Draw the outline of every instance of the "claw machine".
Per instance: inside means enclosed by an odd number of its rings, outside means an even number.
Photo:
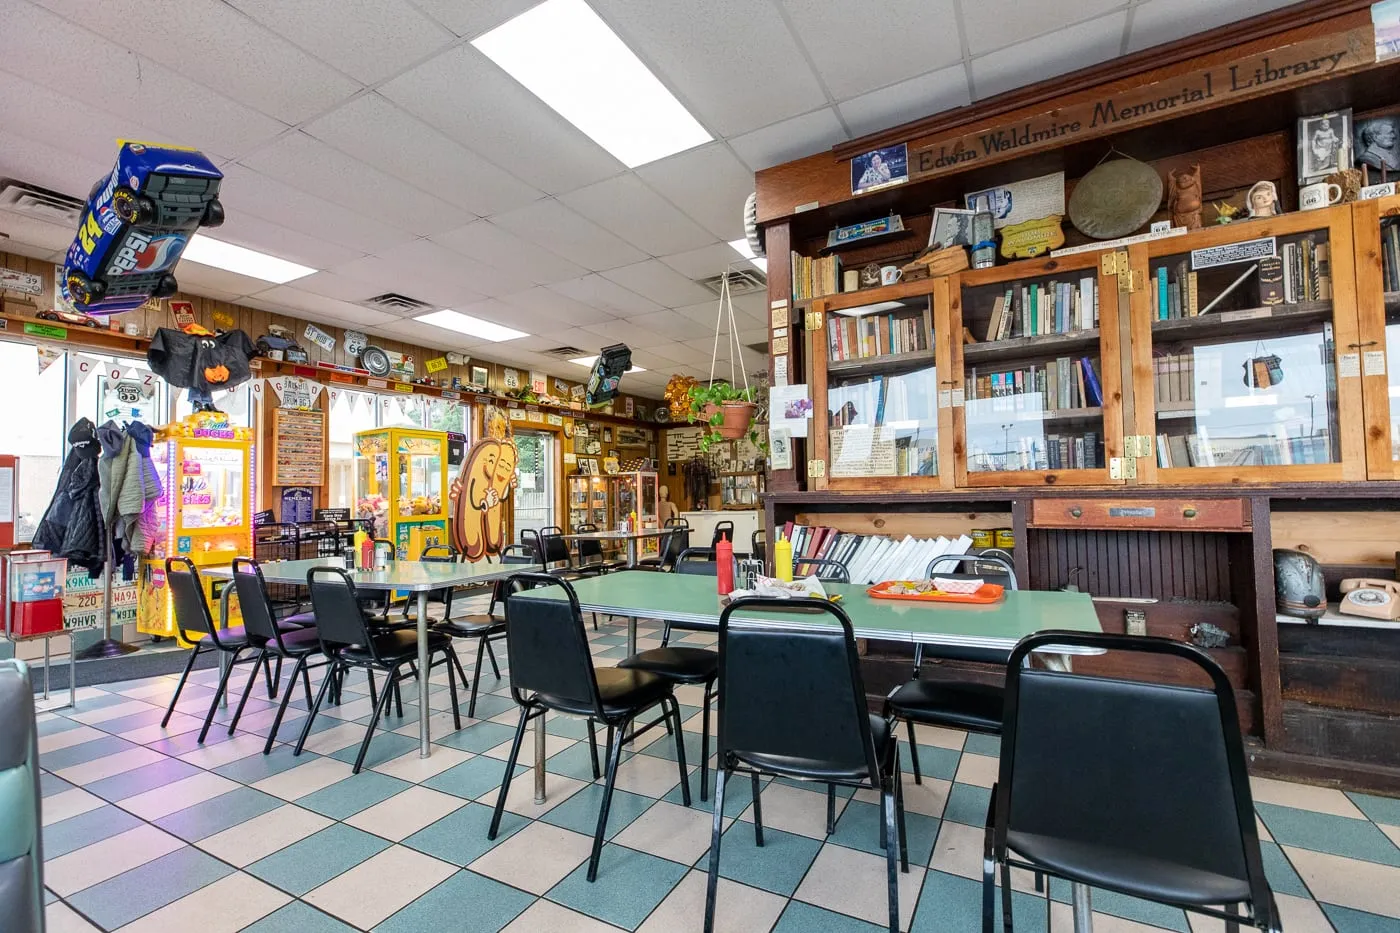
[[[417,560],[427,546],[448,544],[448,438],[446,432],[407,428],[385,428],[361,432],[354,435],[355,489],[355,518],[373,520],[373,537],[394,541],[399,560]]]
[[[137,631],[166,638],[178,635],[165,581],[164,558],[188,557],[197,568],[227,566],[237,556],[253,556],[252,504],[256,502],[253,429],[234,426],[223,412],[201,411],[159,429],[150,453],[162,485],[162,497],[157,501],[152,553],[142,561],[138,602]],[[216,625],[219,618],[218,601],[227,582],[202,578]],[[236,602],[230,609],[230,624],[237,622]]]

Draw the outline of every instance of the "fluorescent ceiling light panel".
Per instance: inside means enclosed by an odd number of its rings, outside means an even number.
[[[499,342],[529,336],[526,333],[487,321],[450,309],[444,309],[415,317],[413,320],[476,338],[493,342]]]
[[[636,167],[710,141],[712,137],[583,0],[548,0],[472,41],[473,45],[531,92],[628,167]]]
[[[599,357],[596,355],[571,359],[570,358],[569,362],[586,367],[591,367]],[[630,373],[639,373],[648,371],[643,368],[633,365],[625,372]]]
[[[182,256],[186,260],[277,284],[283,284],[316,272],[316,269],[285,260],[265,253],[213,239],[202,234],[195,234],[188,242]]]
[[[766,274],[767,270],[767,259],[762,257],[757,257],[751,248],[746,238],[742,238],[734,241],[728,241],[728,245],[743,257],[749,260],[751,264],[758,268]]]

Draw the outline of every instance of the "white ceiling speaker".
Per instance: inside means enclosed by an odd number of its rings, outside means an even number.
[[[763,234],[757,223],[757,206],[756,192],[750,194],[747,199],[744,210],[744,226],[747,242],[755,257],[766,257],[763,239]]]

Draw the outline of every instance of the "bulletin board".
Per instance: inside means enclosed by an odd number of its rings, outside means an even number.
[[[273,410],[273,450],[274,464],[272,486],[320,486],[326,483],[327,428],[325,412],[278,408]]]

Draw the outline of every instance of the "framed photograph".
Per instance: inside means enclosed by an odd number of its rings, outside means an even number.
[[[785,428],[772,428],[769,433],[770,452],[769,467],[775,470],[792,469],[791,432]]]
[[[1303,117],[1298,120],[1298,180],[1301,185],[1321,180],[1330,174],[1352,166],[1352,114],[1350,109]]]
[[[879,149],[853,158],[851,162],[852,194],[859,194],[902,183],[908,180],[907,144],[900,144]]]
[[[1392,114],[1357,121],[1354,136],[1355,165],[1368,166],[1373,169],[1383,169],[1390,173],[1400,170],[1400,115]]]
[[[606,443],[611,443],[613,440],[613,432],[611,427],[604,427],[602,433],[602,440]]]
[[[480,386],[484,387],[488,385],[488,368],[483,366],[472,365],[470,370],[471,374],[471,384],[475,386]]]
[[[941,249],[956,245],[970,247],[974,243],[972,232],[973,222],[976,212],[971,210],[944,208],[934,208],[933,217],[928,247]]]

